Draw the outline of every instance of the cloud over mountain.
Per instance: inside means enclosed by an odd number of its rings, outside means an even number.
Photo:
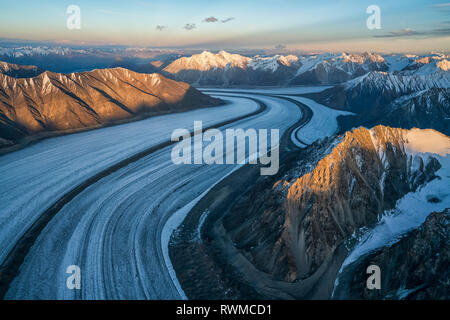
[[[202,21],[209,23],[214,23],[218,21],[218,19],[212,16],[207,18],[206,18]]]
[[[188,30],[192,30],[196,28],[196,24],[194,23],[187,23],[186,25],[185,23],[184,29]]]
[[[234,17],[231,17],[221,20],[222,23],[226,23],[235,19]]]
[[[415,31],[410,28],[404,28],[406,29],[392,31],[387,34],[381,35],[374,35],[374,37],[378,38],[382,38],[401,37],[418,35],[424,34],[423,33]]]

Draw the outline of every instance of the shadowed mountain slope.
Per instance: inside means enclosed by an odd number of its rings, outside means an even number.
[[[120,68],[112,69],[98,69],[93,71],[67,74],[61,74],[46,71],[35,77],[18,79],[0,73],[0,138],[12,141],[16,141],[26,136],[42,132],[58,131],[91,128],[126,120],[135,119],[153,114],[182,111],[197,108],[220,105],[222,101],[210,97],[193,88],[187,84],[168,79],[159,74],[143,74]]]

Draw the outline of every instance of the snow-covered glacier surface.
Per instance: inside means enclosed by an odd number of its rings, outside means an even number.
[[[185,297],[168,258],[167,245],[171,234],[195,202],[214,185],[241,165],[175,165],[170,158],[172,147],[168,146],[152,153],[101,179],[84,190],[62,208],[45,227],[32,246],[6,295],[8,299],[177,299]],[[281,95],[280,89],[260,90],[254,95],[249,88],[246,93],[235,93],[222,90],[220,96],[232,103],[226,106],[152,118],[137,122],[45,140],[17,152],[0,157],[0,184],[8,186],[8,190],[0,190],[0,201],[5,204],[0,215],[0,224],[1,256],[2,262],[14,244],[47,207],[72,188],[96,173],[132,155],[169,139],[173,130],[177,128],[192,129],[194,120],[203,120],[203,127],[255,111],[258,106],[251,98],[259,99],[268,106],[267,110],[259,114],[233,123],[221,128],[262,129],[280,129],[280,136],[303,116],[300,107],[280,97],[265,96],[260,93]],[[314,129],[309,128],[311,140],[335,131],[335,114],[328,120],[320,120],[319,117],[328,117],[328,108],[322,109],[305,100],[313,111]],[[78,265],[82,272],[82,290],[69,290],[66,286],[67,275],[66,270],[68,265]],[[305,89],[301,92],[288,90],[289,94],[304,93],[322,87]]]
[[[220,92],[246,92],[255,94],[255,93],[259,94],[284,95],[292,95],[321,92],[326,89],[331,88],[331,86],[289,86],[291,87],[269,88],[254,88],[250,89],[240,88],[220,88],[220,89],[213,87],[198,87],[202,91],[215,91],[220,90]]]
[[[44,211],[57,199],[78,184],[106,168],[143,150],[169,140],[172,131],[178,128],[184,128],[192,130],[194,120],[202,120],[204,127],[253,112],[259,108],[257,104],[250,100],[228,97],[229,104],[225,106],[196,110],[184,113],[158,116],[135,122],[48,139],[12,153],[0,156],[0,244],[0,263],[2,263],[16,242],[40,215]]]
[[[335,110],[320,104],[308,98],[292,96],[292,98],[308,106],[313,111],[313,115],[310,121],[299,130],[293,132],[299,140],[307,144],[310,144],[325,137],[333,135],[338,129],[337,117],[340,115],[351,115],[354,113],[343,111]]]
[[[167,255],[166,247],[169,235],[180,219],[170,220],[171,227],[164,229],[169,218],[174,214],[191,203],[233,170],[240,165],[175,165],[170,158],[172,147],[169,146],[153,153],[105,177],[84,190],[60,210],[52,219],[37,238],[6,295],[7,299],[176,299],[184,297],[166,263]],[[258,115],[238,121],[221,128],[264,129],[280,129],[280,135],[303,116],[296,104],[276,98],[257,96],[269,107],[266,111]],[[69,290],[66,286],[66,268],[70,265],[78,265],[82,271],[81,290]],[[254,111],[253,101],[240,97],[240,108],[244,102]],[[186,127],[191,119],[185,118],[181,128]],[[225,99],[232,99],[231,95]]]
[[[337,117],[340,115],[351,115],[354,113],[333,109],[318,103],[311,99],[297,96],[303,94],[320,92],[331,87],[328,86],[299,86],[297,87],[271,88],[245,89],[232,88],[230,89],[220,89],[220,92],[226,93],[227,92],[231,93],[234,92],[248,93],[268,95],[279,95],[288,97],[302,103],[311,109],[313,114],[311,120],[299,129],[292,132],[291,139],[297,146],[303,148],[317,140],[320,140],[335,133],[338,129]],[[203,88],[202,90],[209,92],[213,92],[219,90],[214,88]]]

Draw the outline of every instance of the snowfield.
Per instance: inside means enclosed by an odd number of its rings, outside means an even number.
[[[179,127],[193,130],[193,120],[202,120],[205,126],[220,122],[253,112],[258,108],[256,103],[249,100],[237,99],[229,97],[230,104],[226,106],[192,111],[181,114],[176,114],[153,117],[141,121],[58,137],[45,140],[13,153],[0,156],[0,185],[5,187],[0,189],[0,201],[2,205],[0,217],[0,265],[16,242],[41,214],[46,209],[58,198],[83,181],[106,168],[143,150],[169,140],[172,131]]]
[[[303,148],[316,141],[332,135],[336,132],[338,128],[337,117],[340,115],[352,115],[353,113],[345,111],[341,111],[329,108],[310,99],[296,96],[297,95],[308,93],[319,92],[331,87],[328,86],[315,86],[313,87],[304,86],[300,87],[296,87],[257,89],[248,90],[246,89],[220,89],[221,92],[239,92],[243,94],[250,92],[258,94],[275,95],[280,95],[288,97],[302,103],[311,109],[313,115],[310,121],[303,126],[292,132],[291,137],[292,140],[297,147]],[[202,90],[214,92],[218,90],[213,88],[203,88]]]
[[[28,253],[6,295],[6,299],[181,299],[186,297],[177,280],[168,255],[168,243],[171,235],[195,203],[215,185],[242,165],[175,165],[171,160],[172,145],[160,149],[110,174],[89,186],[62,207],[41,232]],[[298,105],[281,98],[282,91],[289,95],[323,90],[325,87],[302,87],[251,91],[247,89],[242,94],[223,90],[215,95],[231,102],[225,106],[151,118],[137,122],[54,138],[42,141],[19,151],[0,157],[0,185],[9,187],[0,190],[0,200],[3,205],[0,215],[0,261],[4,261],[17,241],[51,204],[74,187],[100,171],[147,148],[169,140],[173,130],[177,128],[192,129],[194,120],[202,120],[204,127],[253,112],[259,107],[253,98],[263,102],[267,105],[266,111],[224,126],[219,129],[279,129],[281,135],[304,116]],[[298,130],[300,135],[309,142],[336,131],[335,118],[338,113],[307,99],[291,96],[313,110],[311,122]],[[67,269],[72,264],[81,268],[81,290],[70,290],[66,287]],[[266,96],[260,93],[279,96]]]
[[[236,169],[239,165],[174,165],[170,157],[172,147],[168,146],[153,153],[105,177],[84,190],[62,208],[46,226],[33,245],[6,295],[7,299],[176,299],[184,297],[167,261],[167,244],[171,232],[182,220],[177,214],[165,228],[168,219],[175,213],[190,204],[228,174]],[[148,140],[157,130],[159,138],[164,139],[170,136],[172,128],[190,128],[193,124],[193,119],[202,119],[209,123],[256,110],[256,103],[242,95],[240,99],[226,93],[225,99],[233,101],[231,105],[217,108],[209,114],[210,108],[194,115],[180,114],[172,116],[171,121],[157,124],[157,129],[138,123],[127,124],[125,133],[117,126],[44,141],[40,144],[57,144],[50,148],[38,144],[1,158],[2,178],[18,187],[26,181],[28,175],[37,182],[27,192],[38,186],[40,190],[27,200],[14,191],[9,198],[5,191],[2,195],[11,211],[5,211],[1,236],[2,242],[11,245],[33,220],[59,195],[96,170],[127,156],[152,143]],[[254,96],[268,105],[267,111],[221,128],[279,129],[281,134],[303,115],[297,105],[277,98]],[[70,265],[79,265],[82,272],[82,290],[69,290],[66,286],[67,275],[66,268]],[[40,159],[47,174],[42,174],[41,165],[35,161],[27,161],[25,156]],[[74,179],[69,172],[69,168],[77,164],[79,172]],[[106,138],[109,153],[106,157],[100,147]],[[65,168],[53,178],[49,178],[62,162]],[[23,180],[17,182],[8,166]],[[111,139],[113,129],[117,130],[115,139]],[[23,208],[14,209],[13,201]],[[39,192],[44,193],[45,200],[40,199]],[[45,185],[46,181],[51,184],[48,189]],[[98,165],[99,155],[103,161]],[[8,251],[2,248],[5,257]],[[145,129],[148,135],[142,134]]]
[[[308,106],[313,112],[313,116],[310,122],[297,131],[294,130],[292,134],[297,136],[295,137],[308,145],[316,141],[332,135],[338,130],[337,116],[342,115],[351,115],[354,113],[343,111],[335,110],[320,104],[308,98],[290,96],[294,99]],[[300,143],[298,147],[302,147]]]
[[[320,92],[332,87],[330,86],[298,86],[296,87],[292,87],[270,88],[250,88],[246,89],[242,88],[226,88],[204,87],[198,87],[199,90],[208,92],[209,91],[232,92],[240,92],[245,93],[245,92],[254,94],[256,93],[260,94],[283,95],[293,95],[300,94],[313,93]]]

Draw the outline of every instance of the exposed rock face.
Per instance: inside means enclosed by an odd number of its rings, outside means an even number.
[[[404,97],[398,99],[391,103],[391,110],[381,121],[382,124],[391,125],[396,127],[409,128],[415,127],[420,128],[433,128],[450,136],[450,88],[433,88],[426,90]]]
[[[450,57],[445,55],[434,55],[416,59],[410,64],[400,71],[399,73],[403,75],[412,75],[417,74],[421,75],[432,74],[438,72],[444,72],[450,70],[450,60],[449,62]]]
[[[272,57],[264,57],[256,56],[251,58],[237,54],[233,54],[223,51],[215,54],[205,51],[200,54],[197,54],[190,57],[183,57],[176,60],[164,68],[164,72],[174,77],[175,79],[198,85],[241,85],[245,84],[260,85],[282,85],[287,83],[295,74],[299,66],[298,57],[290,55],[286,56],[277,55]]]
[[[299,160],[296,166],[285,173],[282,179],[272,182],[272,188],[256,187],[235,209],[232,213],[224,217],[223,223],[228,235],[233,243],[252,265],[269,276],[275,282],[286,282],[295,285],[301,282],[309,283],[310,290],[295,298],[329,298],[332,287],[322,290],[317,289],[318,282],[325,277],[324,270],[342,262],[341,258],[333,258],[349,236],[359,228],[372,226],[377,222],[383,212],[394,207],[397,200],[409,192],[435,178],[435,173],[441,166],[435,157],[423,157],[410,151],[410,132],[406,130],[380,126],[371,129],[359,128],[333,140],[315,144],[308,150],[307,157]],[[264,186],[268,185],[267,181],[260,184]]]
[[[434,88],[450,88],[450,73],[441,73],[433,75],[419,76],[406,76],[396,75],[384,72],[369,72],[369,73],[345,83],[316,94],[317,98],[332,107],[357,113],[366,112],[371,112],[375,107],[386,106],[393,101],[400,97],[427,90]]]
[[[80,48],[53,46],[26,45],[17,47],[13,46],[3,47],[0,46],[0,60],[3,61],[20,65],[34,65],[48,71],[66,73],[85,71],[91,70],[99,68],[124,67],[139,72],[152,73],[149,66],[145,66],[150,60],[160,60],[164,61],[168,59],[172,60],[178,58],[179,55],[170,50],[161,50],[149,48],[145,48],[88,47]]]
[[[410,75],[404,76],[381,72],[372,72],[319,93],[308,95],[321,103],[337,109],[355,112],[357,116],[342,116],[339,121],[343,131],[358,125],[372,126],[378,124],[382,124],[407,128],[417,127],[422,128],[432,128],[450,135],[450,101],[449,97],[450,79],[450,72],[441,72],[425,75]]]
[[[384,58],[377,54],[371,53],[364,53],[360,55],[342,53],[341,55],[333,55],[327,54],[316,57],[307,57],[300,60],[304,65],[299,71],[297,75],[290,83],[294,85],[319,84],[332,84],[344,82],[354,78],[365,74],[370,71],[388,71],[389,67]]]
[[[159,112],[169,112],[217,105],[222,102],[201,93],[187,84],[174,81],[157,74],[142,74],[119,68],[67,74],[60,74],[46,71],[38,76],[30,78],[17,79],[6,75],[0,75],[0,137],[9,140],[16,141],[22,137],[42,132],[90,128],[127,119],[131,119]]]
[[[150,63],[144,63],[140,64],[134,63],[130,61],[124,60],[117,60],[108,66],[108,68],[122,68],[130,70],[135,72],[147,74],[157,73],[160,69],[156,66]]]
[[[0,74],[2,74],[10,76],[16,78],[25,78],[37,76],[43,72],[45,71],[40,68],[35,66],[29,66],[13,64],[8,63],[0,61]]]
[[[282,56],[278,55],[267,57],[256,56],[252,58],[236,54],[230,54],[224,51],[214,54],[206,51],[190,57],[183,57],[174,61],[163,70],[168,74],[173,75],[176,79],[199,85],[305,85],[339,83],[352,79],[373,70],[385,71],[389,68],[382,57],[376,54],[366,53],[360,55],[342,54],[328,54],[298,57],[293,55]]]
[[[291,82],[292,85],[312,85],[331,84],[344,82],[352,79],[352,75],[351,75],[344,71],[331,65],[327,62],[322,62],[310,70],[308,70],[295,77]],[[365,74],[361,69],[356,75]]]
[[[449,69],[448,56],[440,54],[434,54],[422,57],[400,56],[390,55],[382,56],[375,53],[351,54],[344,53],[338,54],[324,53],[326,54],[297,56],[291,55],[277,55],[266,57],[257,56],[249,57],[222,51],[216,54],[206,51],[199,54],[179,58],[164,67],[164,72],[175,79],[198,85],[218,85],[222,86],[235,85],[325,85],[342,83],[365,75],[372,72],[380,72],[385,76],[377,82],[381,84],[388,80],[397,83],[396,77],[415,76],[423,76],[439,74],[445,74]],[[406,83],[405,88],[415,89],[415,80],[411,83]],[[390,79],[386,79],[386,76],[397,76]],[[408,82],[406,78],[400,81]],[[371,75],[368,79],[373,80]]]
[[[384,247],[356,262],[356,266],[348,266],[352,271],[347,282],[340,281],[338,298],[357,299],[441,299],[446,300],[450,299],[450,208],[440,213],[435,212],[430,214],[422,226],[406,234],[396,243],[391,246]],[[366,284],[366,268],[370,265],[376,265],[380,267],[381,273],[381,290],[368,290]]]

